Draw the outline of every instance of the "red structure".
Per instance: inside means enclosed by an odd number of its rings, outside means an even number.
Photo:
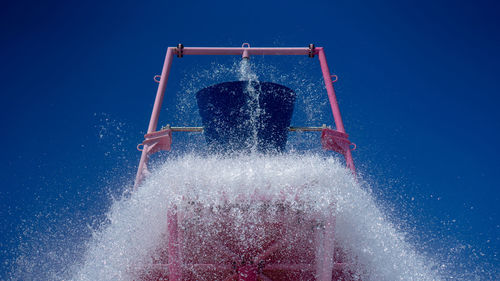
[[[172,207],[166,215],[168,240],[159,249],[151,265],[140,272],[142,280],[237,280],[241,281],[316,280],[326,281],[337,280],[352,280],[351,269],[345,264],[343,251],[335,246],[335,218],[332,211],[329,215],[299,213],[285,204],[272,204],[265,200],[252,198],[242,205],[223,206],[214,213],[221,223],[213,225],[208,229],[191,218],[202,215],[200,210],[196,208],[196,203],[188,208]],[[148,173],[147,165],[150,155],[162,150],[170,151],[172,142],[172,132],[203,132],[203,127],[172,127],[168,126],[157,131],[158,119],[173,59],[191,55],[236,55],[246,58],[256,55],[300,55],[319,58],[327,93],[335,123],[335,129],[326,126],[314,127],[290,127],[288,131],[321,131],[321,142],[324,149],[338,152],[344,156],[347,167],[356,173],[351,153],[352,144],[349,140],[344,128],[333,85],[337,78],[330,73],[323,48],[311,44],[305,48],[251,48],[247,42],[238,48],[213,48],[185,47],[181,44],[168,48],[161,76],[159,80],[159,85],[147,133],[143,142],[137,147],[142,153],[135,181],[136,189]],[[252,202],[259,206],[258,217],[242,227],[235,225],[228,214],[235,209],[244,213],[249,210],[248,202]],[[245,244],[235,237],[241,237],[245,231]],[[251,229],[260,229],[259,233],[251,233]]]

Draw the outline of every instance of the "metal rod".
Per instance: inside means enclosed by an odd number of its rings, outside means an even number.
[[[183,266],[194,271],[204,270],[209,271],[229,271],[233,270],[233,266],[232,265],[214,264],[186,264]]]
[[[322,131],[326,126],[324,127],[289,127],[289,131],[293,132],[300,131]]]
[[[297,264],[266,264],[263,270],[274,271],[314,271],[315,269],[313,265],[304,263],[299,263]]]
[[[353,161],[352,154],[351,149],[347,150],[345,155],[346,163],[347,167],[351,170],[354,176],[356,176],[356,169]]]
[[[327,215],[325,222],[323,246],[324,248],[323,255],[322,260],[323,258],[323,268],[318,273],[317,271],[318,277],[318,281],[332,281],[332,272],[334,268],[334,253],[335,249],[334,245],[335,241],[335,216],[331,213]],[[334,209],[332,205],[330,209]]]
[[[134,184],[134,189],[136,189],[141,182],[144,177],[147,170],[148,154],[149,147],[148,145],[144,145],[141,155],[141,156]]]
[[[159,115],[161,108],[166,87],[171,66],[174,53],[172,51],[176,48],[168,47],[167,51],[158,88],[153,109],[148,129],[148,133],[155,131],[157,126]]]
[[[328,67],[323,47],[320,47],[315,49],[318,51],[318,56],[320,63],[321,68],[330,104],[337,130],[345,134],[345,131],[340,112],[336,97],[330,72]]]
[[[174,132],[203,132],[204,128],[202,127],[170,127],[170,129]]]
[[[203,132],[204,128],[202,127],[166,127],[164,128],[168,128],[174,132]],[[296,126],[298,127],[292,126],[294,127],[289,127],[288,130],[292,132],[301,131],[322,131],[322,130],[327,127],[307,127]]]
[[[169,265],[168,263],[169,280],[176,281],[182,280],[182,276],[181,263],[179,233],[177,212],[174,207],[170,207],[167,212],[167,220],[168,242],[168,246],[167,250]]]
[[[167,51],[157,92],[153,109],[148,128],[148,133],[154,132],[156,129],[163,99],[169,74],[174,53],[174,48],[168,47]],[[145,145],[142,152],[138,168],[134,185],[136,189],[141,182],[147,170],[148,154],[149,149],[148,145]]]
[[[238,55],[242,56],[244,52],[248,55],[309,55],[309,48],[300,47],[296,48],[273,48],[269,47],[263,48],[252,48],[242,47],[228,48],[206,47],[184,47],[182,51],[182,55]]]

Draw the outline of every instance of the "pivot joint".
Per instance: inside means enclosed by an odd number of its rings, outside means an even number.
[[[309,50],[308,55],[310,58],[314,58],[315,54],[315,45],[313,44],[309,44]]]
[[[176,48],[176,53],[178,58],[182,58],[183,56],[183,51],[184,47],[183,44],[179,43]]]

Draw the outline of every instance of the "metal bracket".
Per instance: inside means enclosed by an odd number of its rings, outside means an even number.
[[[183,51],[184,47],[183,44],[180,43],[177,45],[176,52],[178,58],[182,58],[183,56]]]
[[[309,44],[309,51],[308,55],[310,58],[314,58],[315,54],[315,45],[313,44]]]
[[[323,128],[321,132],[322,132],[321,137],[321,141],[323,149],[335,151],[342,154],[345,156],[348,150],[349,152],[351,143],[348,138],[348,135],[344,133],[328,128]]]
[[[155,153],[159,151],[170,151],[172,142],[172,131],[169,125],[158,131],[147,134],[144,136],[145,140],[140,144],[136,147],[139,151],[146,150],[147,157],[148,156]]]

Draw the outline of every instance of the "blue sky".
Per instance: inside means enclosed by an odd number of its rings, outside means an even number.
[[[241,3],[234,1],[108,1],[104,2],[90,1],[19,1],[2,3],[0,11],[1,44],[0,63],[0,119],[2,131],[1,145],[4,149],[0,170],[3,185],[0,191],[0,240],[3,277],[10,264],[5,262],[20,253],[29,255],[35,246],[44,249],[77,244],[88,235],[87,226],[99,221],[109,203],[109,194],[119,194],[125,184],[131,183],[139,155],[135,149],[146,129],[157,85],[151,78],[160,73],[167,46],[240,46],[245,41],[254,46],[324,46],[330,67],[341,79],[335,85],[346,129],[358,147],[354,154],[355,163],[371,184],[376,194],[414,230],[416,243],[436,238],[436,248],[446,248],[462,243],[475,249],[461,255],[473,255],[493,268],[500,265],[498,254],[500,242],[498,163],[500,137],[498,104],[500,51],[500,5],[491,1],[438,1],[256,1]],[[174,62],[172,81],[178,80],[183,69]],[[167,88],[167,93],[179,87],[172,82]],[[193,68],[196,62],[192,60],[187,63]]]

